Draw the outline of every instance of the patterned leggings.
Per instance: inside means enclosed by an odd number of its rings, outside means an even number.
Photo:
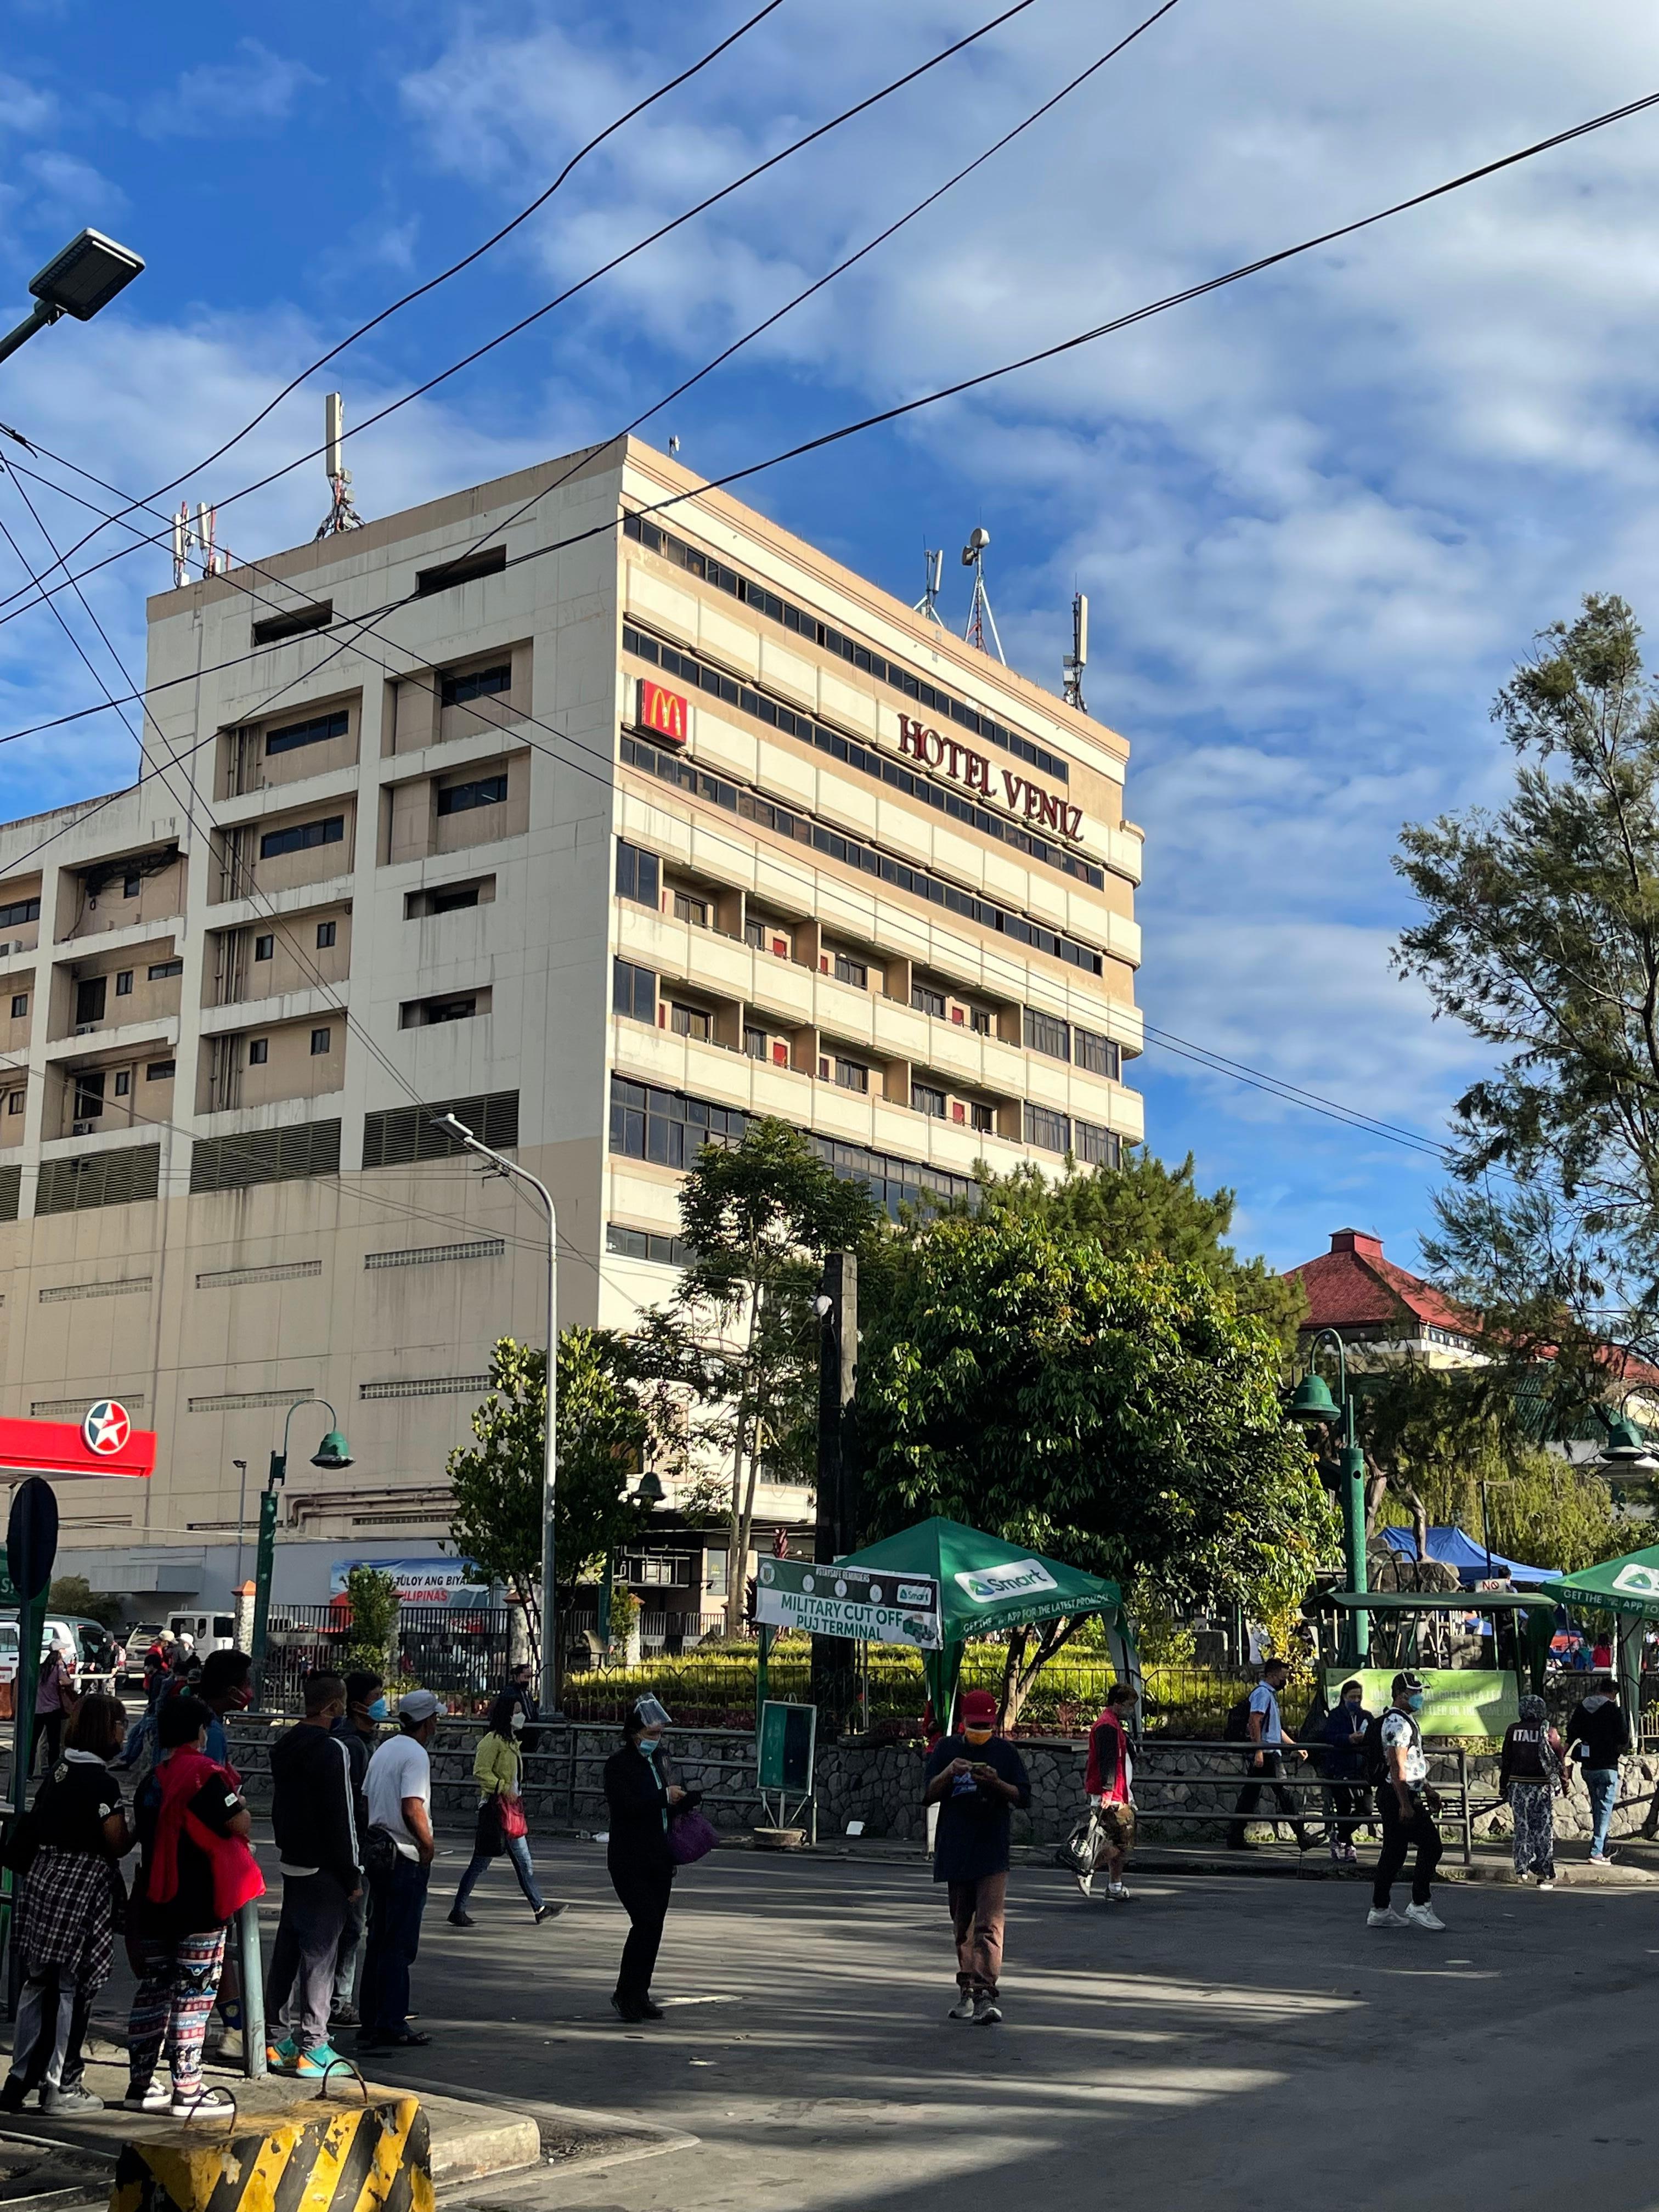
[[[137,1947],[143,1969],[131,2008],[128,2033],[131,2072],[133,2083],[145,2086],[153,2079],[165,2039],[174,2089],[193,2090],[199,2086],[204,2040],[224,1960],[226,1929],[181,1936],[172,1941],[145,1939]]]
[[[1509,1794],[1514,1824],[1513,1863],[1517,1875],[1532,1870],[1543,1879],[1553,1878],[1553,1790],[1547,1783],[1516,1781],[1510,1783]]]

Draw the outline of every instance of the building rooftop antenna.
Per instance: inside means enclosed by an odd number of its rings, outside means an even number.
[[[1006,665],[983,576],[983,555],[990,542],[990,533],[983,527],[976,526],[961,555],[963,565],[973,570],[975,580],[970,606],[964,632],[964,640],[984,652],[994,651],[996,657]]]
[[[315,533],[315,542],[338,532],[364,527],[364,520],[356,510],[352,495],[350,472],[344,467],[343,456],[343,410],[342,394],[335,392],[325,395],[325,471],[331,490],[331,511]]]
[[[1074,594],[1073,604],[1073,652],[1063,659],[1064,682],[1063,691],[1066,702],[1081,712],[1087,712],[1082,686],[1087,656],[1088,600],[1086,595],[1079,592]]]
[[[943,549],[924,549],[925,586],[923,597],[914,604],[913,610],[943,629],[945,626],[938,610],[937,600],[942,584]]]

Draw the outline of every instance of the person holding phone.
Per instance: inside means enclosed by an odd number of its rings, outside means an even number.
[[[927,1757],[923,1804],[939,1806],[933,1878],[945,1884],[957,1948],[958,1997],[948,2017],[986,2027],[1001,2021],[1000,1995],[1012,1808],[1030,1807],[1030,1777],[1017,1751],[995,1735],[998,1704],[989,1691],[969,1690],[959,1699],[960,1729],[944,1737]]]

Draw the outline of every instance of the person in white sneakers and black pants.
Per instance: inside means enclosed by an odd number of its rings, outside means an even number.
[[[1370,1723],[1366,1735],[1367,1765],[1376,1784],[1376,1800],[1383,1838],[1376,1870],[1368,1926],[1374,1928],[1417,1927],[1437,1931],[1444,1927],[1431,1903],[1432,1877],[1443,1850],[1434,1816],[1438,1801],[1427,1779],[1427,1765],[1419,1717],[1424,1704],[1423,1685],[1415,1673],[1401,1672],[1393,1678],[1391,1707]],[[1411,1903],[1403,1916],[1391,1906],[1391,1889],[1413,1844],[1416,1849]]]

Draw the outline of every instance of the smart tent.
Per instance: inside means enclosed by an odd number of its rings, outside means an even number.
[[[1139,1667],[1118,1583],[948,1519],[934,1516],[850,1554],[839,1564],[901,1575],[933,1577],[940,1587],[943,1649],[924,1654],[928,1692],[935,1716],[947,1721],[954,1699],[966,1641],[1061,1618],[1094,1614],[1105,1620],[1109,1653],[1118,1678],[1139,1685]]]
[[[1553,1593],[1565,1604],[1616,1615],[1618,1621],[1618,1674],[1627,1711],[1634,1717],[1640,1711],[1644,1625],[1659,1620],[1659,1546],[1638,1550],[1563,1577]]]

